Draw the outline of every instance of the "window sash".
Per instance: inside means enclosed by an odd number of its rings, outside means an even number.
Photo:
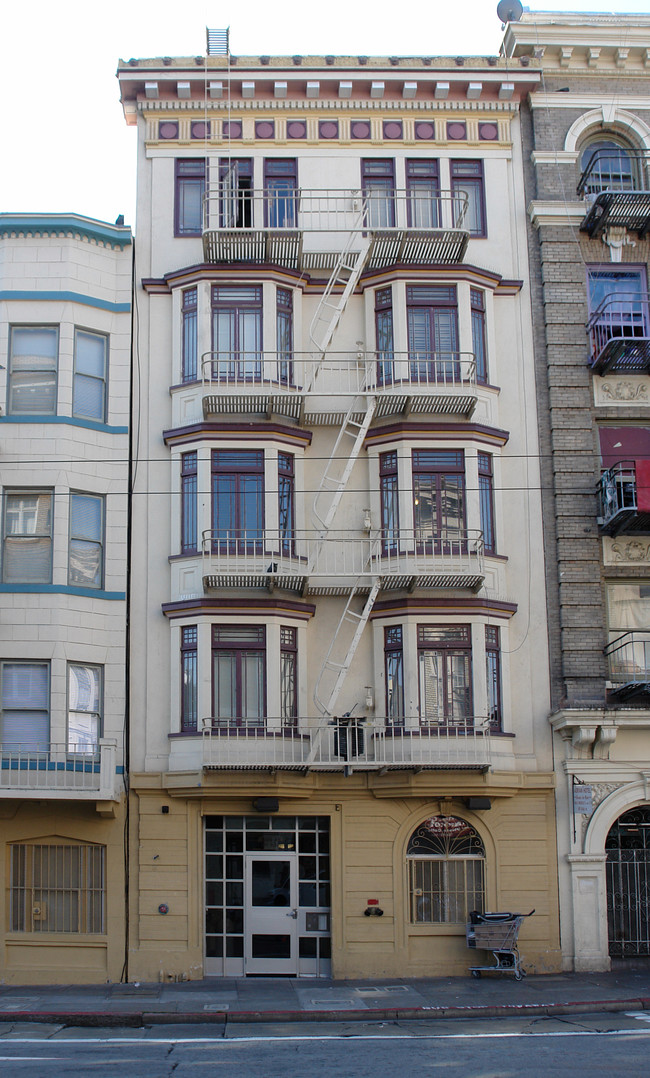
[[[49,663],[14,662],[4,661],[0,666],[2,684],[1,695],[0,741],[4,746],[25,751],[46,751],[49,747]]]
[[[12,492],[5,492],[5,506],[3,556],[3,582],[11,584],[21,583],[30,584],[50,583],[52,568],[52,496],[50,492],[34,491]]]
[[[8,412],[12,414],[56,415],[57,394],[58,328],[42,326],[13,327],[10,332]]]
[[[74,377],[73,386],[73,415],[77,417],[105,421],[108,340],[105,336],[77,329],[75,333]]]
[[[175,232],[177,236],[194,235],[200,235],[202,231],[203,201],[205,190],[205,183],[206,165],[204,160],[194,159],[176,160],[175,221]]]
[[[101,588],[103,581],[103,539],[104,497],[78,493],[70,493],[69,557],[68,584],[93,588]]]
[[[478,237],[487,236],[486,228],[483,166],[481,161],[472,161],[459,160],[450,162],[451,178],[451,190],[452,196],[467,196],[468,202],[463,224],[464,228],[468,230],[471,236]],[[461,212],[453,201],[454,215]]]
[[[420,719],[421,725],[435,725],[451,727],[472,725],[471,651],[449,648],[440,649],[420,648],[418,657],[419,665]]]
[[[188,382],[196,380],[198,373],[198,331],[197,290],[193,288],[185,291],[182,298],[182,338],[181,345],[182,353],[181,362],[182,366],[181,377],[182,382]]]
[[[103,671],[101,667],[76,664],[68,664],[68,750],[75,753],[96,754],[99,749],[99,741],[102,730]]]

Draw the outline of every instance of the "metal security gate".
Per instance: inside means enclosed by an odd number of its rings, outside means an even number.
[[[606,868],[609,952],[611,957],[627,957],[650,956],[650,807],[639,807],[628,812],[619,818],[609,832],[606,842],[607,863]]]

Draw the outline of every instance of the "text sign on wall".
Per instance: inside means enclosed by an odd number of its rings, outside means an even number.
[[[593,805],[592,786],[583,784],[573,786],[573,805],[574,813],[580,813],[590,815],[593,811]]]

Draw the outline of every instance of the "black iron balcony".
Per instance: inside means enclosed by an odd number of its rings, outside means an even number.
[[[647,373],[650,369],[650,326],[648,293],[612,293],[606,297],[590,318],[586,328],[590,341],[592,370],[600,375],[612,372]]]
[[[650,228],[650,185],[648,171],[650,163],[650,153],[646,150],[617,150],[613,148],[600,148],[591,155],[577,187],[578,197],[586,199],[589,205],[585,218],[580,227],[592,237],[600,236],[606,228],[621,227],[637,233],[640,237],[644,237]]]
[[[599,524],[603,533],[612,536],[623,533],[650,534],[650,460],[620,461],[602,474],[599,486]]]
[[[605,647],[604,653],[608,657],[610,689],[608,698],[614,697],[618,703],[636,697],[647,697],[650,693],[650,631],[635,630],[623,633],[614,639]]]
[[[424,195],[420,192],[394,190],[378,196],[350,190],[265,189],[234,193],[226,182],[208,187],[203,200],[203,243],[205,260],[210,263],[239,262],[270,263],[307,271],[330,270],[344,249],[353,257],[365,236],[372,237],[365,268],[380,269],[398,263],[424,264],[461,263],[468,245],[467,196],[446,191]]]

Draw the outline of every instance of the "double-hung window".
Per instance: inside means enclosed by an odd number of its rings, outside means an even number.
[[[262,726],[266,713],[266,639],[264,626],[230,625],[219,625],[212,628],[213,679],[213,716],[216,727]]]
[[[408,226],[414,228],[434,228],[440,226],[440,193],[438,161],[434,159],[415,159],[406,161],[407,204],[408,210]]]
[[[212,451],[213,550],[237,553],[245,553],[261,548],[264,525],[264,451],[226,449]]]
[[[494,733],[500,732],[502,728],[501,679],[500,650],[500,634],[499,627],[488,625],[485,629],[486,671],[489,732]]]
[[[467,728],[472,726],[471,642],[470,625],[418,625],[418,652],[420,707],[420,721],[422,726],[450,728]]]
[[[293,298],[291,290],[277,287],[276,296],[276,320],[277,360],[278,364],[277,377],[280,382],[286,385],[293,385]]]
[[[375,316],[377,363],[377,376],[378,384],[383,385],[392,383],[395,375],[394,366],[393,308],[392,303],[392,289],[389,287],[380,289],[375,292]]]
[[[265,210],[265,222],[267,228],[292,228],[297,226],[297,162],[295,158],[280,158],[278,159],[265,159],[264,164]]]
[[[487,348],[485,302],[485,295],[482,290],[471,288],[470,293],[471,320],[473,349],[476,368],[476,378],[478,383],[486,385],[488,381],[487,358]]]
[[[278,455],[278,511],[280,552],[284,555],[289,555],[295,552],[295,494],[294,455],[281,452]]]
[[[191,382],[196,380],[198,376],[198,349],[197,326],[197,287],[184,289],[182,296],[181,312],[182,326],[181,357],[181,374],[182,382]]]
[[[58,328],[46,326],[12,326],[10,330],[8,393],[7,412],[13,415],[56,415],[57,405]]]
[[[104,496],[70,492],[69,551],[68,584],[91,588],[102,588],[104,560],[103,554],[104,536]]]
[[[11,932],[30,932],[100,934],[105,932],[105,847],[98,845],[79,845],[32,844],[11,845],[10,906],[9,924]]]
[[[438,555],[462,553],[466,548],[465,521],[465,490],[464,455],[462,450],[423,449],[413,451],[412,458],[413,492],[413,515],[416,546],[419,553]]]
[[[23,491],[6,491],[4,502],[3,568],[2,577],[5,584],[50,584],[52,574],[52,492],[27,490]]]
[[[393,159],[372,158],[362,160],[362,189],[367,203],[367,222],[369,227],[374,228],[394,227],[395,223],[395,168]]]
[[[212,293],[213,376],[220,380],[235,383],[257,381],[262,378],[262,286],[214,286]]]
[[[387,722],[394,726],[404,726],[404,673],[403,634],[402,625],[384,627],[384,651]]]
[[[206,183],[206,163],[204,159],[190,158],[192,159],[177,159],[175,165],[175,235],[180,236],[190,236],[201,235],[203,220],[203,201]]]
[[[196,733],[198,726],[198,632],[197,625],[181,627],[181,731],[185,733]]]
[[[108,338],[104,335],[76,328],[74,343],[73,415],[78,418],[89,419],[103,422],[106,418],[106,396],[108,361]]]
[[[46,752],[49,747],[49,664],[45,662],[13,661],[4,661],[0,664],[1,688],[0,742],[5,750]]]
[[[399,496],[398,473],[398,452],[394,450],[380,454],[379,461],[380,483],[380,504],[381,520],[382,554],[387,555],[397,552],[399,540]]]
[[[494,496],[492,454],[478,452],[478,476],[480,520],[485,552],[493,554],[496,550],[496,543],[494,509]]]
[[[410,372],[411,380],[415,382],[441,382],[455,384],[460,380],[460,355],[458,349],[458,319],[456,286],[430,285],[426,286],[407,286],[407,326]]]
[[[68,750],[73,753],[94,754],[98,752],[102,724],[103,672],[101,666],[70,663],[68,667]]]
[[[197,549],[197,512],[198,456],[196,451],[181,454],[181,553],[195,553]]]
[[[222,158],[219,163],[221,199],[221,221],[222,227],[231,228],[250,228],[252,224],[253,194],[252,190],[253,162],[251,158],[244,158],[232,159]]]
[[[283,625],[280,629],[280,702],[281,718],[283,727],[293,727],[297,724],[298,708],[298,695],[297,691],[298,679],[297,628]]]
[[[483,237],[487,236],[484,185],[483,162],[479,160],[462,160],[450,161],[450,178],[455,220],[474,237]],[[461,219],[466,199],[467,207]]]

